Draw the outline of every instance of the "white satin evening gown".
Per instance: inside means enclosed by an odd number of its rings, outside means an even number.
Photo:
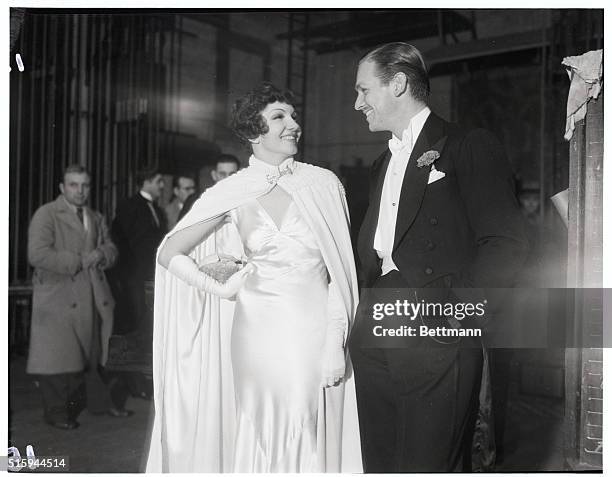
[[[246,257],[256,267],[237,296],[231,341],[231,351],[237,411],[237,428],[234,451],[234,472],[311,472],[324,471],[318,434],[324,427],[325,412],[320,407],[322,392],[322,359],[327,326],[328,280],[327,269],[313,235],[292,201],[278,227],[261,204],[255,199],[229,213],[240,234]]]

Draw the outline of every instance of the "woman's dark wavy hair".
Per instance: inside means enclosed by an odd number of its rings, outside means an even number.
[[[244,142],[249,144],[249,139],[253,139],[270,131],[267,124],[261,113],[267,105],[278,101],[283,103],[292,104],[294,99],[293,93],[288,90],[282,90],[268,82],[264,82],[235,101],[232,110],[232,118],[230,126],[237,136]]]

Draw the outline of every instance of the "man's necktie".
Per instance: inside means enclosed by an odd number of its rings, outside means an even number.
[[[83,223],[84,225],[84,221],[83,208],[81,207],[77,207],[76,212],[77,212],[77,216],[82,225]]]

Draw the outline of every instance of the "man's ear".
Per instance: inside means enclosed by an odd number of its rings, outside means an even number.
[[[391,80],[391,84],[393,93],[397,98],[409,90],[408,82],[405,73],[401,72],[397,72]]]
[[[210,173],[211,173],[211,177],[214,182],[216,182],[218,181],[217,176],[217,171],[214,169],[212,169]]]
[[[64,194],[64,185],[63,183],[59,183],[59,189],[62,194]]]

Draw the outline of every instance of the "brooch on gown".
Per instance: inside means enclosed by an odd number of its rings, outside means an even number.
[[[280,167],[277,172],[266,174],[266,179],[268,183],[272,185],[276,184],[281,177],[288,174],[290,175],[293,174],[293,170],[289,167],[287,167],[281,170]]]

